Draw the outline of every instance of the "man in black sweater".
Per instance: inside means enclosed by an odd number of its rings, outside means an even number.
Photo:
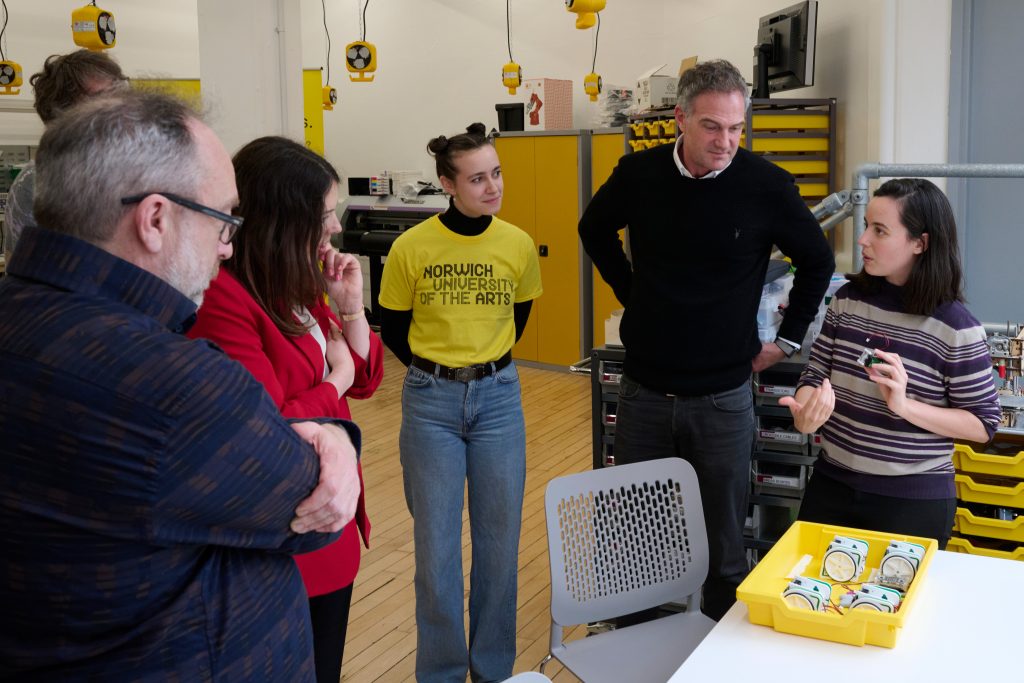
[[[617,412],[615,454],[618,464],[680,456],[695,466],[700,483],[710,546],[710,569],[704,588],[703,612],[717,621],[735,601],[735,590],[747,571],[742,535],[746,510],[754,426],[750,376],[798,350],[834,270],[833,253],[789,173],[738,146],[750,97],[741,73],[729,61],[717,60],[700,64],[680,77],[675,117],[681,135],[676,143],[624,156],[588,206],[578,226],[583,246],[625,309],[620,332],[626,354]],[[763,282],[773,244],[791,258],[796,272],[789,303],[775,343],[761,344],[755,323]],[[617,232],[627,226],[632,264],[627,258]]]

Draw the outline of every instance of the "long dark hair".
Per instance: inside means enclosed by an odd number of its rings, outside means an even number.
[[[468,126],[465,133],[458,134],[450,138],[443,135],[431,139],[427,146],[428,151],[435,159],[436,171],[439,178],[443,177],[454,181],[458,173],[453,161],[455,156],[489,145],[493,145],[493,137],[488,135],[484,124],[477,122]]]
[[[903,178],[886,181],[874,193],[874,197],[889,197],[896,201],[900,219],[912,238],[921,238],[924,233],[928,235],[927,248],[915,258],[907,283],[901,288],[905,313],[930,316],[943,303],[964,301],[962,290],[962,271],[955,218],[947,197],[938,187],[928,180],[916,178]],[[870,292],[878,290],[884,278],[869,275],[863,270],[850,277],[851,281],[862,290]]]
[[[324,296],[326,288],[318,260],[318,248],[322,237],[324,200],[333,183],[341,182],[337,173],[329,162],[304,146],[283,137],[270,136],[253,140],[236,153],[233,159],[239,196],[239,214],[245,218],[245,224],[233,240],[233,256],[224,263],[283,333],[298,336],[307,331],[294,317],[293,310],[301,306],[310,306]]]

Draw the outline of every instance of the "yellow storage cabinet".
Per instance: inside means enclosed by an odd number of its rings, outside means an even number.
[[[581,324],[580,249],[577,231],[580,201],[580,134],[575,131],[527,134],[505,133],[495,140],[505,182],[503,204],[499,217],[518,226],[532,237],[539,252],[544,294],[534,302],[529,322],[523,336],[513,349],[513,356],[518,359],[563,366],[573,364],[585,355],[582,344]]]
[[[591,138],[591,197],[603,185],[625,152],[621,129],[607,129],[594,132]],[[618,301],[611,288],[602,278],[596,267],[592,266],[593,316],[593,347],[599,347],[605,345],[605,321],[615,309],[624,307]],[[624,239],[624,231],[619,231],[620,239]]]

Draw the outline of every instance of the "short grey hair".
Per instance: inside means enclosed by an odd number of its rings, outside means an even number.
[[[116,228],[128,208],[121,204],[121,198],[144,192],[171,192],[194,197],[202,178],[196,147],[189,124],[199,120],[199,114],[181,100],[152,92],[128,91],[87,101],[70,109],[47,127],[41,139],[36,159],[37,171],[33,212],[39,226],[97,244],[106,243],[114,237]]]
[[[749,109],[750,103],[749,89],[739,70],[731,63],[725,60],[719,59],[702,62],[683,73],[679,80],[677,88],[677,105],[687,114],[691,113],[693,101],[697,96],[709,92],[729,93],[734,92],[740,92],[744,99],[745,110]]]

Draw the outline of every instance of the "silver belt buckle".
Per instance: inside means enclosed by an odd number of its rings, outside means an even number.
[[[468,366],[455,369],[456,381],[467,382],[477,379],[477,368],[474,366]]]

